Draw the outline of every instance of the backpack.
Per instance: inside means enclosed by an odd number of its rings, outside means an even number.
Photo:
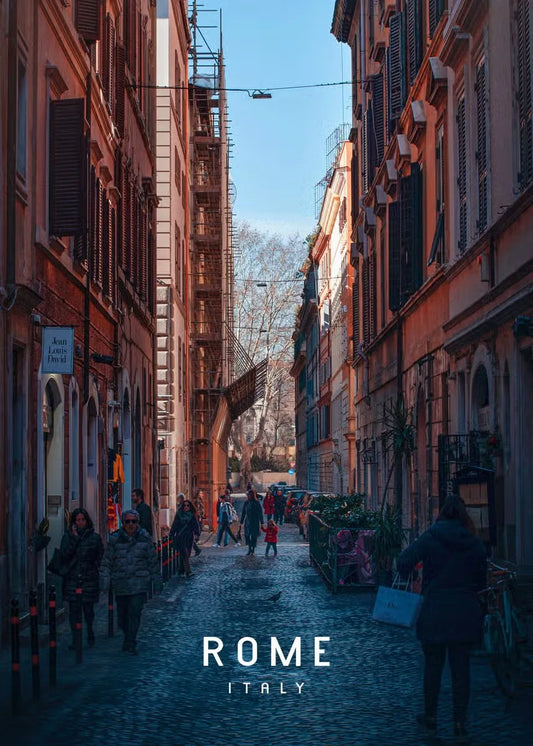
[[[232,504],[230,503],[226,503],[226,511],[227,509],[229,523],[235,522],[238,521],[238,515],[236,510]]]

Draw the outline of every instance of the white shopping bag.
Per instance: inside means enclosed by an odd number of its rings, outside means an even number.
[[[408,591],[384,586],[379,586],[372,616],[374,620],[409,628],[413,627],[416,623],[423,602],[423,598],[420,594],[412,593]]]

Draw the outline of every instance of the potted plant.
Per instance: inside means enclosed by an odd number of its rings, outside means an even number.
[[[406,537],[406,531],[401,527],[400,517],[398,513],[391,504],[387,504],[384,510],[376,511],[374,528],[375,532],[375,541],[373,554],[376,565],[376,581],[378,585],[391,585],[392,581],[392,569],[394,560],[401,551],[403,541]]]

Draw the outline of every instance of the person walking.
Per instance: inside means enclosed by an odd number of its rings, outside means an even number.
[[[255,491],[252,489],[247,492],[247,499],[244,504],[241,515],[240,525],[244,526],[246,541],[248,548],[248,555],[254,555],[257,539],[260,533],[263,523],[263,512],[261,504],[257,498]]]
[[[190,565],[190,557],[194,541],[199,538],[201,530],[200,524],[198,520],[195,505],[189,500],[185,499],[181,507],[176,513],[169,533],[169,537],[173,542],[174,548],[179,552],[178,563],[178,575],[189,577],[193,575]]]
[[[265,541],[267,544],[265,554],[265,556],[269,556],[269,551],[272,546],[274,558],[277,556],[277,542],[278,528],[272,519],[268,519],[266,528],[262,526],[261,530],[265,532]]]
[[[281,489],[277,488],[274,495],[274,521],[278,526],[283,525],[284,515],[286,500]]]
[[[147,599],[147,595],[152,584],[156,594],[162,590],[162,582],[157,555],[151,537],[140,525],[139,513],[134,510],[125,510],[122,515],[122,527],[111,535],[101,566],[100,576],[103,589],[108,590],[110,582],[116,598],[118,618],[118,624],[124,635],[122,651],[137,654],[137,634],[141,619],[142,611]]]
[[[435,733],[437,725],[437,707],[443,668],[448,655],[452,678],[454,737],[456,744],[467,744],[466,720],[470,689],[470,652],[472,645],[481,639],[483,614],[477,597],[486,580],[486,553],[484,545],[474,534],[474,527],[462,499],[456,494],[446,499],[435,524],[402,553],[397,561],[397,568],[402,577],[407,578],[419,561],[423,563],[422,594],[424,598],[417,625],[417,636],[421,643],[425,658],[424,679],[424,692],[425,712],[417,716],[418,721],[429,733]]]
[[[95,532],[93,522],[87,511],[82,508],[77,508],[70,515],[68,531],[63,535],[60,546],[60,554],[63,565],[69,568],[62,581],[63,591],[63,599],[69,602],[69,621],[72,634],[72,642],[68,649],[75,649],[76,608],[78,579],[81,578],[82,598],[82,608],[87,628],[87,641],[90,648],[95,644],[94,623],[94,604],[98,602],[99,592],[99,568],[104,552],[104,548],[101,537]]]
[[[269,487],[267,489],[265,496],[263,500],[263,510],[266,517],[267,521],[273,518],[275,508],[274,497]]]
[[[132,507],[138,512],[140,521],[140,527],[147,531],[151,537],[153,533],[152,512],[150,506],[144,501],[144,491],[140,488],[135,488],[132,493]]]
[[[235,510],[231,504],[229,495],[220,495],[220,502],[217,506],[218,510],[218,527],[216,541],[213,545],[215,547],[220,547],[223,535],[224,539],[223,545],[227,546],[229,542],[228,536],[232,538],[236,546],[241,546],[238,540],[234,535],[231,529],[231,523],[238,518]]]

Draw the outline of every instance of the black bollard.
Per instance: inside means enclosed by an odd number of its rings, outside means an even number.
[[[114,612],[113,595],[113,591],[111,585],[110,585],[108,593],[108,637],[114,637]]]
[[[77,585],[75,591],[76,596],[75,609],[75,626],[74,635],[75,639],[74,641],[76,656],[76,663],[82,663],[83,657],[83,650],[82,645],[83,641],[82,636],[82,601],[83,597],[82,592],[82,579],[80,574],[78,574]]]
[[[35,588],[29,593],[30,611],[30,625],[31,647],[32,673],[32,687],[33,699],[38,700],[40,693],[40,681],[39,658],[38,620],[37,607],[37,594]]]
[[[157,552],[158,562],[161,575],[162,573],[162,547],[161,540],[157,540]]]
[[[21,696],[20,656],[20,637],[19,608],[18,601],[12,598],[11,605],[11,680],[12,686],[11,690],[12,710],[13,714],[18,713]]]
[[[51,585],[49,591],[49,611],[48,615],[49,627],[49,682],[51,686],[55,686],[57,682],[57,640],[56,617],[56,595],[55,586]]]
[[[173,577],[174,571],[174,550],[172,541],[171,541],[169,537],[169,561],[168,565],[169,569],[169,578]]]

